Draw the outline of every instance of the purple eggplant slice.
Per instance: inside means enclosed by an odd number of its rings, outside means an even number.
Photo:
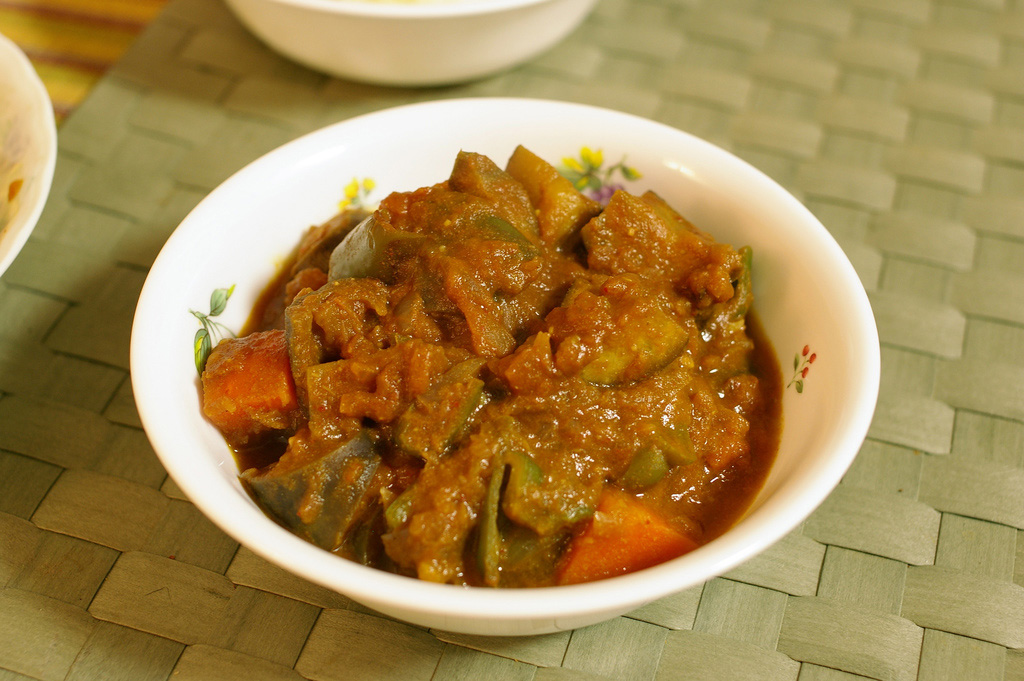
[[[324,549],[332,551],[342,547],[349,532],[372,506],[376,491],[372,484],[380,462],[372,440],[364,430],[340,446],[324,449],[309,445],[300,435],[293,439],[288,452],[278,461],[262,469],[248,469],[241,474],[241,478],[263,508],[289,529]]]

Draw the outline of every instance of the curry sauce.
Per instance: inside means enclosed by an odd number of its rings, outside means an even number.
[[[503,169],[483,155],[460,152],[446,181],[386,197],[373,213],[351,209],[307,232],[280,276],[268,285],[240,338],[224,340],[213,350],[203,373],[204,411],[236,453],[243,483],[268,514],[299,535],[329,551],[381,569],[437,582],[504,587],[546,586],[605,578],[674,558],[718,536],[736,521],[759,490],[775,457],[781,430],[781,374],[772,348],[752,310],[751,251],[715,241],[653,193],[615,192],[605,204],[586,197],[546,162],[519,146]]]

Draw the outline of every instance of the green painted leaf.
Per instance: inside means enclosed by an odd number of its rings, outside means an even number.
[[[622,169],[622,173],[625,179],[633,181],[637,180],[641,178],[641,174],[634,168],[629,166],[623,165],[621,169]]]
[[[211,295],[210,308],[209,316],[218,316],[224,311],[227,302],[234,290],[234,284],[229,288],[221,288],[215,289]]]
[[[194,339],[194,356],[197,372],[201,375],[202,373],[212,348],[212,344],[209,333],[205,327],[197,330]]]
[[[800,355],[798,354],[794,356],[793,365],[794,370],[798,369],[800,361]]]
[[[794,385],[798,394],[803,392],[804,384],[805,383],[801,380],[797,380]]]

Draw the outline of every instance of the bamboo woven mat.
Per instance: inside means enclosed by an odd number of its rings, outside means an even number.
[[[276,57],[245,32],[218,0],[173,0],[60,128],[60,153],[53,193],[38,228],[0,283],[0,679],[317,679],[538,679],[964,680],[1024,681],[1024,1],[1013,0],[604,0],[581,28],[553,51],[509,73],[466,86],[419,91],[375,88],[329,79]],[[797,532],[729,574],[609,622],[572,632],[524,639],[480,638],[421,629],[387,619],[265,563],[212,526],[170,482],[140,428],[127,375],[130,323],[147,268],[176,224],[209,190],[248,161],[299,134],[357,114],[415,100],[482,95],[511,95],[580,101],[640,114],[695,133],[751,161],[799,196],[841,242],[869,292],[881,332],[883,367],[880,404],[867,441],[843,483]]]

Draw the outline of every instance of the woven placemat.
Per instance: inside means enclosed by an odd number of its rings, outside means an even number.
[[[61,128],[59,161],[52,195],[38,228],[0,285],[0,679],[314,679],[537,679],[963,680],[1022,681],[1024,669],[1024,4],[1021,0],[604,0],[581,28],[553,51],[511,72],[466,86],[421,90],[385,89],[332,80],[277,57],[248,34],[218,0],[174,0]],[[753,162],[801,198],[843,245],[870,294],[881,334],[883,369],[880,404],[867,441],[841,485],[801,528],[760,556],[717,579],[603,624],[561,634],[521,639],[454,635],[395,622],[269,565],[213,527],[171,483],[140,429],[128,378],[129,331],[137,297],[155,253],[188,210],[220,181],[255,157],[302,133],[357,114],[419,99],[503,95],[573,100],[636,113],[697,134]]]

